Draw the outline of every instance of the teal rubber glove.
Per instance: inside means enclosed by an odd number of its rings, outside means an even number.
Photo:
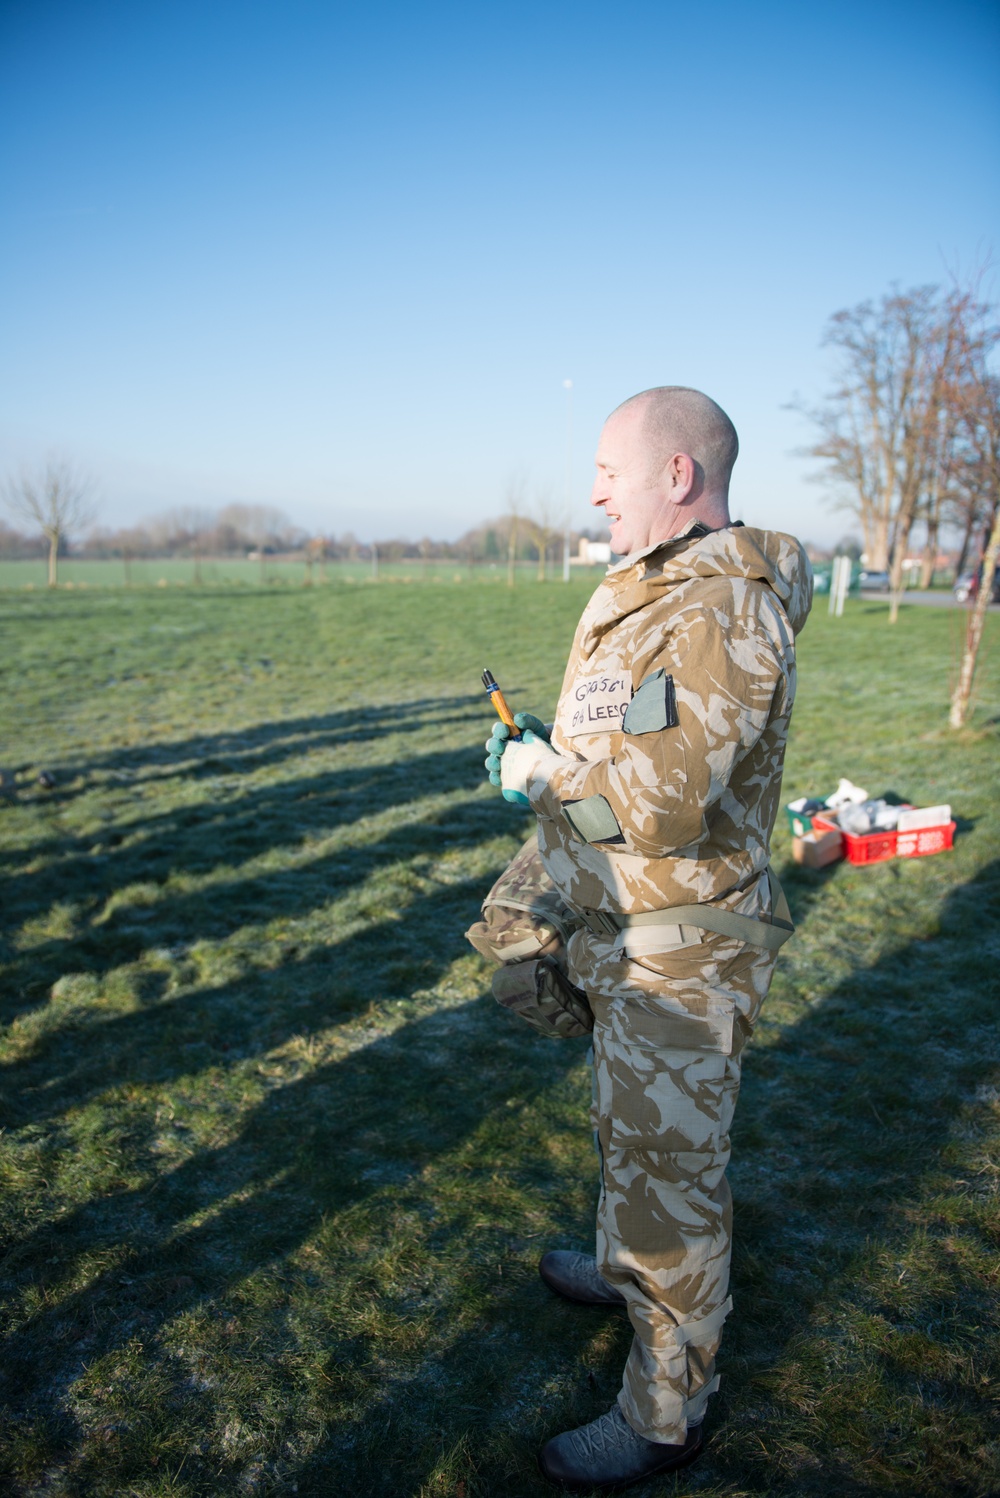
[[[495,722],[492,733],[485,746],[488,752],[488,757],[485,762],[491,784],[501,787],[501,758],[510,738],[510,730],[507,725],[501,722]],[[548,745],[549,735],[546,726],[534,714],[518,712],[514,716],[515,725],[523,733],[529,733]]]
[[[491,783],[501,786],[504,799],[513,804],[526,808],[531,806],[527,795],[527,781],[542,759],[556,756],[545,733],[537,734],[517,719],[530,720],[532,715],[520,714],[515,716],[515,722],[522,731],[523,738],[511,742],[508,727],[501,723],[496,724],[491,737],[486,746],[490,751],[486,764]]]
[[[514,714],[514,721],[517,727],[522,733],[531,732],[536,738],[548,743],[550,736],[549,729],[541,720],[531,713],[518,712]]]

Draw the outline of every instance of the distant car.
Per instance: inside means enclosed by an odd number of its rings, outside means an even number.
[[[859,575],[859,587],[861,591],[889,591],[890,583],[889,573],[885,571],[870,571],[862,570]]]
[[[957,602],[964,603],[976,597],[981,576],[981,567],[974,572],[964,573],[957,578],[953,588],[954,596]],[[1000,567],[994,573],[991,602],[996,603],[1000,602]]]

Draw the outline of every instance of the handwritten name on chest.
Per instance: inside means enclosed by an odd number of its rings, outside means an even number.
[[[632,682],[630,673],[607,671],[578,677],[566,693],[560,705],[559,717],[561,730],[566,737],[607,732],[619,728],[632,696]]]

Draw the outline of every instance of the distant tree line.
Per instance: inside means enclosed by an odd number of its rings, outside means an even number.
[[[143,557],[162,558],[200,556],[226,557],[245,556],[251,553],[281,553],[303,549],[309,539],[309,533],[289,519],[283,511],[271,506],[235,503],[216,511],[191,507],[178,507],[116,530],[105,527],[95,528],[75,549],[77,555],[96,558]]]
[[[375,551],[381,561],[434,560],[507,564],[513,522],[509,515],[477,525],[455,541],[391,537],[371,543],[359,541],[352,533],[313,535],[277,508],[233,503],[217,511],[180,506],[123,528],[97,527],[71,546],[73,556],[90,559],[221,558],[296,555],[316,561],[370,561]],[[516,545],[518,561],[561,561],[563,536],[521,516]],[[39,529],[25,532],[0,521],[0,558],[25,559],[46,556],[50,543]],[[62,558],[71,548],[64,527],[59,534],[57,553]],[[575,530],[570,540],[575,549],[581,536],[596,540],[597,532]]]

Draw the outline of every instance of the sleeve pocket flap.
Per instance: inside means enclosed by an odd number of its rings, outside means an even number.
[[[628,734],[640,734],[659,731],[679,725],[673,678],[661,669],[645,679],[636,692],[627,709],[622,724],[623,731]]]
[[[624,839],[621,827],[607,799],[599,793],[578,801],[563,802],[563,812],[573,829],[581,839],[589,843],[623,843]]]

